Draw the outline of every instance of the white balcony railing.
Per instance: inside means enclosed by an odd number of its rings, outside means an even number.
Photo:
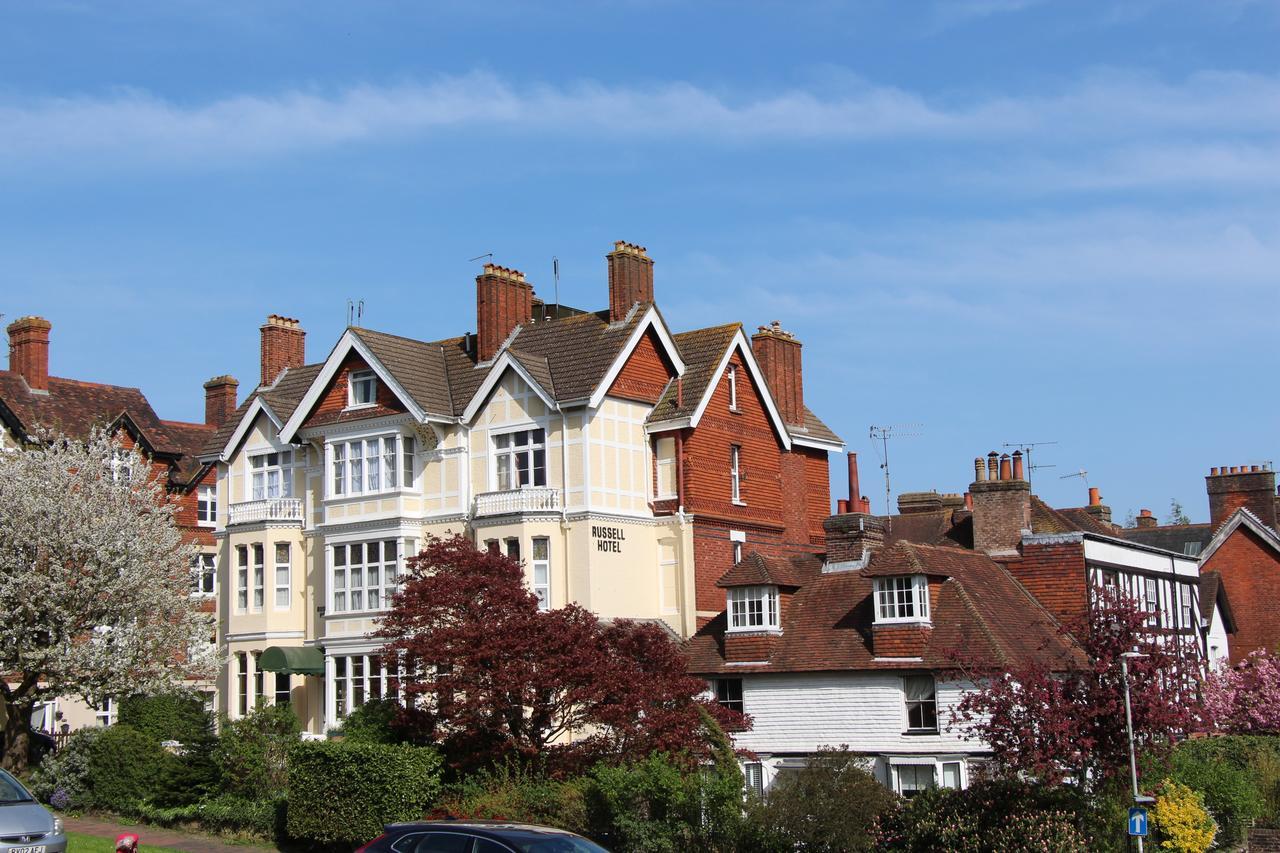
[[[301,522],[303,518],[303,501],[298,498],[271,498],[231,504],[229,508],[229,525],[269,522]]]
[[[561,507],[560,489],[545,487],[525,487],[520,489],[482,493],[477,494],[475,500],[475,516],[485,516],[537,512],[558,511]]]

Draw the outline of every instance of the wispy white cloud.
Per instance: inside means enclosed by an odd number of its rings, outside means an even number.
[[[1280,76],[1207,71],[1174,83],[1114,70],[1101,69],[1054,93],[1019,97],[990,95],[944,101],[894,87],[849,80],[842,91],[819,94],[801,89],[758,95],[717,92],[682,82],[637,88],[586,82],[566,86],[517,85],[492,74],[477,73],[393,86],[356,86],[338,92],[306,91],[238,95],[202,104],[181,104],[133,89],[99,97],[0,100],[0,158],[10,169],[42,161],[198,166],[344,146],[431,137],[456,130],[482,128],[498,133],[732,144],[846,143],[893,140],[986,141],[1035,140],[1052,147],[1086,139],[1119,142],[1172,133],[1213,138],[1229,134],[1275,138],[1280,132]]]

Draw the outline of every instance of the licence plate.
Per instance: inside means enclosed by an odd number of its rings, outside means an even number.
[[[36,845],[38,846],[15,847],[9,849],[8,853],[45,853],[46,847],[43,845]]]

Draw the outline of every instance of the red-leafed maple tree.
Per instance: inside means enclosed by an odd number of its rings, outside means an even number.
[[[500,554],[478,551],[465,536],[429,540],[421,553],[410,561],[410,572],[376,635],[385,641],[384,660],[403,671],[399,682],[405,705],[398,722],[419,741],[439,745],[452,767],[463,770],[507,760],[537,764],[552,772],[575,769],[605,758],[638,758],[658,749],[699,759],[710,753],[699,708],[704,708],[725,726],[744,727],[747,720],[702,697],[706,683],[686,673],[684,656],[669,634],[655,624],[620,621],[605,624],[577,604],[554,610],[539,610],[537,598],[527,589],[520,564]]]
[[[1121,654],[1135,650],[1147,655],[1129,660],[1130,697],[1135,741],[1145,754],[1159,754],[1199,725],[1200,715],[1195,683],[1199,672],[1189,671],[1176,645],[1182,638],[1149,626],[1151,615],[1132,600],[1108,590],[1097,594],[1089,615],[1078,624],[1064,629],[1080,647],[1081,659],[1050,664],[1042,660],[1016,665],[1002,672],[966,664],[960,667],[980,684],[979,689],[964,696],[955,709],[951,723],[991,745],[994,766],[1002,772],[1024,774],[1052,783],[1070,781],[1090,791],[1116,775],[1127,774],[1129,766]]]

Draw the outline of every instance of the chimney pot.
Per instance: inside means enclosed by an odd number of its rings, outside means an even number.
[[[976,457],[974,460],[975,482],[981,482],[987,479],[986,465],[981,457]]]
[[[1016,480],[1025,480],[1023,466],[1023,455],[1020,450],[1016,450],[1012,455],[1012,478]]]
[[[997,452],[991,451],[987,457],[988,480],[995,481],[999,479],[999,456]]]
[[[1258,465],[1251,465],[1250,467],[1250,471],[1253,472],[1257,472],[1261,470],[1261,467]]]
[[[965,492],[963,496],[964,500],[964,505],[967,510],[972,511],[973,509],[973,496],[971,492]]]
[[[260,358],[261,366],[260,380],[263,387],[274,383],[284,369],[301,367],[305,362],[305,333],[298,320],[271,313],[267,318],[266,322],[261,328]]]
[[[614,250],[607,255],[609,290],[609,310],[610,322],[621,322],[636,303],[653,303],[654,297],[653,260],[648,256],[646,248],[624,241],[615,241]]]
[[[1102,502],[1100,495],[1099,487],[1090,487],[1088,490],[1089,502],[1089,506],[1100,506]]]
[[[205,395],[205,423],[214,426],[220,426],[236,410],[238,382],[234,377],[227,375],[215,377],[204,383]]]
[[[999,479],[1002,481],[1008,481],[1013,479],[1011,467],[1011,462],[1009,454],[1003,454],[1000,458],[1000,463],[999,470],[1000,474]]]
[[[12,322],[7,328],[9,339],[9,370],[22,376],[32,391],[48,391],[49,365],[49,338],[52,324],[46,319],[36,316],[24,316]]]
[[[847,514],[849,511],[849,499],[837,499],[837,514]]]
[[[1219,468],[1215,467],[1211,468],[1210,476],[1218,476],[1219,472]]]
[[[1141,509],[1138,518],[1136,519],[1137,527],[1142,528],[1156,527],[1158,522],[1149,509]]]

